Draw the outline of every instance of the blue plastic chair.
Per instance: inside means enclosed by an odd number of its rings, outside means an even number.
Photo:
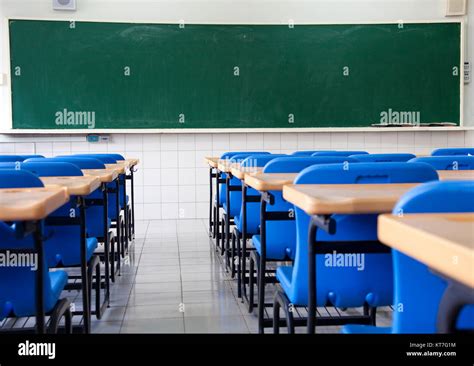
[[[105,165],[100,161],[96,159],[91,158],[69,157],[56,157],[52,158],[36,158],[28,159],[23,162],[28,163],[41,163],[60,162],[64,162],[73,164],[79,167],[81,170],[86,169],[105,169]]]
[[[25,160],[22,156],[16,155],[0,155],[0,162],[21,162]]]
[[[371,307],[375,307],[392,304],[393,288],[392,262],[390,254],[365,254],[364,270],[359,270],[355,267],[331,267],[325,265],[325,255],[320,254],[316,255],[317,271],[317,306],[324,306],[329,303],[337,307],[358,307],[366,304]],[[427,164],[385,163],[356,163],[349,165],[348,169],[342,164],[318,165],[307,168],[300,173],[295,180],[295,184],[362,184],[417,183],[434,180],[438,178],[436,171]],[[283,266],[278,268],[276,274],[284,293],[292,304],[300,306],[306,306],[308,302],[308,265],[307,260],[308,230],[310,218],[304,211],[296,207],[297,242],[294,266]],[[372,241],[377,240],[377,215],[332,215],[336,223],[337,232],[332,236],[323,230],[318,230],[317,241]]]
[[[238,191],[230,191],[231,207],[231,211],[230,216],[234,218],[234,222],[237,229],[241,234],[242,230],[242,193]],[[272,154],[258,155],[256,154],[245,157],[240,163],[242,167],[264,167],[269,162],[275,159],[283,157],[287,157],[287,155],[281,154]],[[259,202],[247,202],[247,234],[250,235],[257,233],[259,224]],[[248,187],[247,190],[247,196],[260,196],[259,192],[252,188]],[[232,178],[236,180],[236,185],[241,186],[241,181],[236,178]],[[224,209],[227,212],[225,204]]]
[[[266,257],[270,260],[277,260],[294,259],[296,243],[296,226],[294,221],[268,221],[266,225]],[[350,163],[357,163],[355,159],[348,157],[336,157],[325,156],[321,157],[287,157],[277,158],[267,163],[264,167],[263,173],[298,173],[310,166],[321,164]],[[293,205],[284,200],[281,191],[272,191],[268,192],[274,197],[274,205],[267,205],[267,211],[278,211],[282,212],[294,209]],[[261,254],[260,234],[252,236],[252,242],[257,252]],[[256,211],[252,218],[256,219],[256,223],[252,223],[252,227],[258,227],[260,224],[259,209],[259,203],[254,211]]]
[[[232,160],[235,162],[242,160],[251,155],[263,155],[270,154],[267,152],[261,152],[256,151],[252,152],[227,152],[221,155],[220,160]],[[225,184],[221,184],[219,188],[219,206],[222,208],[226,200],[226,188]],[[227,174],[222,171],[221,176],[222,180],[227,178]],[[231,184],[236,184],[241,183],[236,179],[231,181]]]
[[[24,163],[0,163],[0,169],[18,169],[25,170],[29,171],[38,176],[44,177],[55,176],[60,172],[61,176],[83,176],[82,171],[75,165],[70,163],[60,162],[51,162],[47,164],[41,163],[29,162]]]
[[[348,325],[342,328],[343,333],[436,333],[436,319],[441,298],[447,285],[445,280],[432,272],[427,266],[408,256],[396,250],[393,250],[393,264],[395,281],[394,298],[395,309],[393,313],[392,327],[380,327],[356,325]],[[474,181],[444,181],[426,183],[412,189],[401,198],[393,210],[394,215],[401,212],[405,214],[418,213],[461,213],[474,211]],[[462,311],[457,322],[458,329],[474,329],[474,306],[467,306]],[[403,311],[397,311],[397,304],[403,304]]]
[[[300,151],[296,151],[291,154],[291,155],[296,156],[310,156],[315,153],[322,152],[334,152],[334,150],[302,150]]]
[[[29,267],[22,267],[0,266],[0,321],[9,316],[22,317],[28,317],[36,314],[36,272]],[[43,269],[43,301],[45,313],[51,315],[49,332],[56,332],[60,317],[65,316],[67,334],[71,332],[71,314],[69,308],[69,301],[65,299],[60,300],[60,296],[67,283],[68,276],[66,272],[61,270],[50,272],[44,258]],[[0,174],[0,188],[34,188],[43,187],[41,180],[30,172],[22,170],[15,170],[1,169]],[[10,224],[0,221],[0,248],[5,250],[20,249],[34,249],[35,245],[31,234],[19,240],[16,235],[16,223]]]
[[[23,170],[19,170],[11,169],[5,168],[7,169],[0,169],[0,188],[24,188],[29,187],[34,188],[45,187],[39,178],[30,172]]]
[[[440,148],[432,151],[431,155],[434,156],[441,156],[466,155],[474,155],[474,148]]]
[[[42,155],[38,154],[32,154],[28,155],[19,155],[25,160],[32,158],[46,158]]]
[[[430,165],[437,170],[474,170],[474,156],[467,156],[457,155],[455,156],[443,156],[421,157],[409,160],[410,163],[414,162],[419,163],[426,163]]]
[[[368,152],[362,151],[321,151],[313,154],[310,156],[346,156],[357,155],[368,154]]]
[[[401,153],[389,153],[385,154],[371,154],[353,155],[350,156],[360,162],[405,162],[417,157],[413,154]]]

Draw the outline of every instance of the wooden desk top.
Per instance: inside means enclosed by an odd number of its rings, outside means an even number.
[[[236,168],[240,167],[240,163],[235,162],[231,162],[231,160],[219,160],[217,166],[220,171],[226,173],[230,173],[232,168]]]
[[[0,189],[0,221],[23,221],[40,220],[45,218],[51,213],[69,201],[69,196],[66,188],[55,186],[40,188],[26,188],[4,189]]]
[[[245,176],[245,183],[249,186],[259,191],[279,191],[283,190],[284,185],[292,184],[295,178],[299,174],[295,173],[264,173],[260,172],[254,174]]]
[[[287,185],[283,186],[283,195],[284,199],[302,209],[309,215],[326,214],[343,214],[386,213],[391,211],[400,197],[410,189],[418,184],[409,183],[407,184],[328,184],[323,185],[309,184]]]
[[[439,180],[474,180],[474,170],[438,170],[437,172],[439,176]]]
[[[241,180],[244,180],[247,175],[253,175],[258,173],[262,173],[263,167],[243,167],[239,166],[235,166],[231,168],[231,174],[235,177]]]
[[[98,178],[90,175],[84,176],[75,176],[53,177],[39,177],[45,186],[56,186],[65,187],[69,195],[86,196],[90,194],[100,187],[101,182]]]
[[[378,237],[381,242],[427,265],[432,269],[465,285],[474,288],[474,213],[467,214],[407,214],[400,217],[389,214],[378,216]]]
[[[117,163],[121,164],[125,163],[127,166],[127,168],[130,168],[136,165],[138,165],[139,161],[139,159],[133,158],[128,158],[130,159],[121,160],[117,160]]]
[[[117,170],[109,169],[84,169],[82,171],[85,176],[93,176],[97,178],[103,183],[109,183],[113,181],[118,177],[118,173]]]
[[[126,172],[127,167],[126,164],[122,163],[117,163],[115,164],[105,164],[106,169],[111,170],[116,170],[118,174],[125,174]]]
[[[219,157],[204,157],[205,161],[209,166],[213,168],[217,168],[218,166]]]

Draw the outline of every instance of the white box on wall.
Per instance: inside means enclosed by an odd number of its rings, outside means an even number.
[[[58,10],[75,11],[76,9],[76,0],[53,0],[53,10]]]
[[[467,0],[447,0],[446,7],[446,16],[461,16],[466,14],[467,6]]]

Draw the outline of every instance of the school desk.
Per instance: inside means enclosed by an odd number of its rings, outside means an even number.
[[[41,334],[45,332],[44,297],[43,281],[44,263],[42,221],[51,213],[69,201],[69,196],[65,188],[54,186],[55,187],[33,188],[0,189],[0,221],[17,221],[22,223],[15,226],[19,236],[33,235],[35,245],[34,249],[37,254],[38,267],[36,271],[36,327],[37,333]]]
[[[100,187],[101,183],[99,179],[93,176],[87,176],[82,176],[44,177],[39,177],[45,186],[59,186],[63,187],[67,189],[69,195],[80,196],[86,196],[90,194]]]
[[[381,242],[423,263],[447,280],[448,284],[441,301],[438,312],[437,323],[438,331],[442,333],[450,333],[455,331],[457,315],[463,305],[474,304],[474,213],[462,213],[457,214],[439,213],[433,214],[407,214],[400,216],[386,214],[378,216],[378,236]]]
[[[409,184],[328,184],[324,185],[312,184],[284,185],[283,190],[283,198],[298,207],[311,216],[308,238],[313,242],[308,243],[308,293],[309,297],[308,306],[308,333],[313,334],[315,330],[316,304],[316,263],[315,256],[317,252],[324,249],[315,242],[316,230],[321,229],[331,233],[335,232],[335,222],[330,216],[334,214],[369,214],[386,213],[391,211],[401,196],[417,184],[407,183]],[[351,245],[351,253],[366,253],[367,245],[358,245],[354,241]],[[372,243],[370,252],[387,252],[387,247],[379,243]]]
[[[209,166],[209,235],[215,238],[217,229],[218,214],[219,206],[218,208],[219,197],[218,199],[219,192],[218,187],[220,175],[218,171],[218,165],[219,157],[205,157],[204,159],[206,164]],[[213,190],[216,186],[216,206],[214,207],[215,202],[213,200]],[[213,178],[215,178],[215,185],[213,182]]]
[[[474,180],[474,170],[439,170],[437,171],[439,178],[439,180]]]
[[[131,238],[135,238],[135,216],[134,193],[134,174],[136,171],[136,166],[139,164],[140,160],[135,158],[130,158],[125,160],[128,164],[128,168],[129,174],[125,174],[125,181],[130,179],[131,198],[130,196],[131,202],[131,223],[129,223],[129,227],[131,231],[129,234]],[[126,192],[124,195],[124,202],[126,202]],[[126,183],[125,185],[125,192],[126,190]],[[121,161],[117,161],[120,163]]]
[[[79,224],[81,228],[81,274],[82,296],[84,316],[84,327],[85,333],[90,333],[90,312],[89,307],[90,301],[88,288],[86,246],[86,240],[87,234],[85,222],[86,208],[88,205],[85,197],[89,195],[101,187],[101,183],[98,178],[90,175],[85,176],[51,177],[39,177],[45,186],[57,186],[66,188],[70,196],[76,197],[77,203],[79,210]],[[105,300],[102,308],[104,310],[108,303],[109,297],[109,289],[108,282],[109,270],[107,261],[105,261],[106,265],[105,272],[106,283]],[[77,224],[75,218],[71,218],[71,225]],[[106,258],[108,258],[108,250],[106,250]],[[106,223],[105,218],[103,223]]]
[[[129,219],[127,211],[126,188],[127,172],[127,168],[128,164],[126,160],[124,163],[106,164],[105,165],[106,170],[111,170],[118,174],[119,178],[115,180],[116,184],[116,188],[114,189],[108,187],[108,193],[116,193],[117,201],[116,206],[117,214],[116,218],[117,226],[119,226],[120,216],[120,186],[124,187],[122,188],[123,195],[122,199],[124,203],[124,222],[126,230],[125,235],[122,235],[121,231],[119,227],[117,227],[117,239],[120,243],[123,239],[125,243],[125,247],[129,248],[128,247],[129,238],[134,234],[134,225],[135,221],[134,216],[134,188],[133,179],[131,182],[131,221],[133,226],[131,229],[129,226]],[[120,176],[123,176],[123,179],[120,179]],[[129,178],[132,179],[133,175]]]

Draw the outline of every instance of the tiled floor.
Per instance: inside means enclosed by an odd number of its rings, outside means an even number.
[[[138,222],[136,228],[136,239],[122,270],[122,274],[111,287],[111,303],[101,320],[92,320],[92,332],[97,333],[257,333],[257,317],[253,314],[249,314],[246,307],[236,295],[236,281],[231,279],[226,273],[218,255],[214,250],[207,233],[207,220],[153,220]],[[382,311],[377,319],[379,325],[387,325],[390,321],[391,311]],[[339,332],[339,327],[318,327],[317,332]],[[81,308],[80,297],[75,296],[76,307]],[[306,332],[303,327],[297,332]]]

